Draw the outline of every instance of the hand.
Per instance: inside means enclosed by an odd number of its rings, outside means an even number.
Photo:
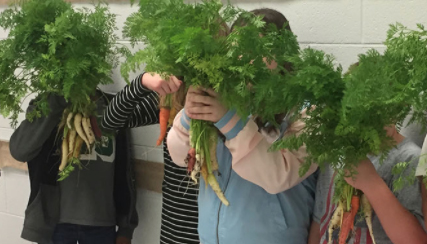
[[[122,236],[118,236],[116,239],[116,244],[131,244],[131,240],[127,238]]]
[[[350,177],[345,178],[346,182],[355,188],[363,191],[364,192],[374,185],[377,184],[378,180],[382,180],[380,176],[378,174],[375,168],[369,159],[364,159],[366,160],[362,160],[356,168],[356,172],[357,174]]]
[[[187,93],[185,108],[186,114],[192,119],[203,120],[212,122],[216,123],[227,113],[228,109],[223,106],[220,102],[218,98],[218,94],[211,89],[198,88],[190,87]]]
[[[156,92],[160,95],[162,96],[164,95],[173,93],[177,91],[182,84],[183,83],[179,79],[174,76],[170,76],[169,80],[164,80],[159,74],[155,74],[145,73],[142,77],[141,81],[142,85],[148,89],[149,89]]]

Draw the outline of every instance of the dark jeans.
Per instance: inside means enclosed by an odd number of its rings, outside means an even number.
[[[115,226],[108,227],[88,226],[79,225],[71,224],[58,224],[55,229],[54,236],[53,234],[52,244],[106,244],[115,244],[116,235],[116,231]]]

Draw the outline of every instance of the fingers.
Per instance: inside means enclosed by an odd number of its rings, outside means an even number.
[[[163,80],[161,87],[162,90],[167,94],[173,93],[172,92],[172,91],[170,87],[170,84],[168,82],[164,81]]]
[[[198,94],[194,94],[189,97],[188,101],[194,103],[198,103],[210,106],[215,105],[217,102],[216,98],[215,98],[208,96]]]
[[[177,78],[175,76],[171,76],[169,81],[169,85],[172,92],[174,92],[178,91],[179,87],[182,85],[182,81],[181,81]]]
[[[218,93],[213,90],[214,89],[208,88],[209,89],[203,88],[203,91],[209,94],[209,96],[216,98],[218,97]]]
[[[155,90],[160,96],[162,96],[167,95],[166,91],[162,88],[164,87],[160,87]]]
[[[198,114],[208,114],[212,113],[211,108],[210,106],[190,106],[185,110],[188,111],[188,114],[193,114],[191,115]]]

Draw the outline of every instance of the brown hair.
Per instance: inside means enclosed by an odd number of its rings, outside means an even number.
[[[289,22],[285,16],[281,13],[275,10],[267,8],[262,8],[260,9],[256,9],[249,12],[253,13],[256,16],[263,16],[262,21],[264,21],[267,25],[272,24],[274,24],[279,31],[283,29],[286,24],[286,30],[292,31]],[[233,31],[234,27],[239,26],[244,26],[247,24],[244,18],[239,17],[233,24],[231,27],[231,31]],[[265,30],[267,26],[265,26],[264,29]]]
[[[266,23],[266,25],[263,30],[264,32],[269,24],[274,24],[279,32],[284,28],[292,32],[289,22],[285,16],[281,13],[275,10],[267,8],[263,8],[257,9],[250,11],[252,13],[256,16],[263,16],[262,20]],[[259,129],[263,129],[268,133],[272,132],[275,128],[275,126],[271,124],[267,126],[265,121],[261,117],[256,117],[254,121],[258,126]],[[233,24],[231,28],[231,32],[237,26],[244,26],[247,24],[245,18],[239,17]],[[286,115],[286,113],[275,114],[275,120],[277,124],[281,124]],[[289,63],[282,64],[286,70],[291,71],[293,66]]]

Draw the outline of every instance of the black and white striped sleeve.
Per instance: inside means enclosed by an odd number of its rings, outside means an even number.
[[[102,122],[103,127],[111,129],[130,128],[148,125],[157,124],[159,120],[158,95],[154,92],[144,87],[141,82],[142,77],[144,73],[137,77],[128,85],[124,89],[117,93],[115,97],[111,100],[106,110],[105,110]]]

